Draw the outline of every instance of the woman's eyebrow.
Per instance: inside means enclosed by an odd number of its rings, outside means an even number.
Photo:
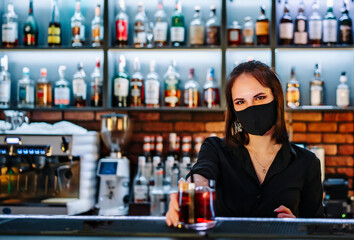
[[[244,98],[236,98],[232,101],[243,100],[244,100]]]
[[[253,96],[256,97],[263,95],[266,95],[266,93],[262,92],[259,93]]]

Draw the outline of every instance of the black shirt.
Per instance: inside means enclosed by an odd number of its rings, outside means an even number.
[[[216,180],[216,189],[215,212],[216,216],[235,217],[275,217],[278,215],[273,210],[282,205],[289,208],[296,217],[323,217],[322,192],[320,162],[313,153],[288,142],[282,145],[268,171],[263,183],[260,184],[248,152],[244,146],[233,148],[228,147],[223,139],[215,137],[210,137],[205,140],[198,155],[198,159],[192,170],[194,174],[199,174],[208,179],[212,179]]]

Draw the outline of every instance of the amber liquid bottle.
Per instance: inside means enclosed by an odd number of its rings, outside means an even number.
[[[41,71],[41,78],[37,81],[36,86],[36,107],[51,107],[52,103],[52,88],[51,81],[50,83],[47,79],[47,70],[46,68],[42,68]]]
[[[287,0],[285,2],[284,13],[280,21],[279,30],[279,41],[280,45],[289,45],[292,43],[294,30],[294,25],[291,17],[289,13],[289,9],[288,2]]]
[[[257,18],[256,25],[256,31],[257,45],[269,45],[269,20],[266,18],[265,13],[265,9],[262,5],[261,10],[261,15]]]

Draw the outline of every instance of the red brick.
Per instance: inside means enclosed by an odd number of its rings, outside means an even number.
[[[354,155],[354,145],[340,145],[338,150],[338,154],[343,155]]]
[[[311,132],[336,132],[337,130],[337,123],[325,123],[321,122],[323,123],[308,123],[308,131]]]
[[[192,116],[193,121],[207,121],[205,122],[214,121],[225,121],[226,112],[194,112]]]
[[[60,111],[33,111],[31,115],[31,121],[61,121],[62,119],[62,112]]]
[[[351,134],[324,134],[323,137],[323,142],[328,143],[353,143],[354,141],[354,136]]]
[[[316,133],[295,133],[294,132],[292,141],[296,142],[300,142],[317,143],[321,143],[322,141],[322,134]]]
[[[353,157],[349,156],[326,156],[325,161],[326,166],[354,166],[354,161]]]
[[[326,167],[325,169],[325,173],[328,174],[335,174],[336,172],[336,168],[330,167]]]
[[[311,113],[305,112],[294,112],[293,114],[292,112],[292,117],[293,121],[321,121],[322,119],[322,113],[318,112],[309,112]]]
[[[115,113],[111,111],[112,112],[105,111],[101,111],[103,112],[96,112],[95,119],[100,121],[101,120],[101,116],[107,114],[111,114]]]
[[[162,121],[191,121],[192,119],[192,115],[193,114],[184,112],[179,113],[179,112],[172,113],[168,113],[162,112],[160,115]]]
[[[212,133],[224,132],[225,130],[225,122],[209,122],[205,124],[205,128],[207,132],[214,132]]]
[[[327,155],[337,155],[337,145],[335,144],[317,144],[315,145],[309,145],[308,147],[310,148],[315,146],[324,148],[326,156]]]
[[[190,132],[201,131],[205,131],[205,124],[202,122],[176,122],[174,128],[175,126],[175,131],[186,131]]]
[[[143,131],[160,132],[169,132],[173,131],[173,125],[172,123],[158,122],[145,122],[142,127]]]
[[[353,187],[353,179],[348,179],[349,190],[350,189],[354,188]]]
[[[347,112],[343,113],[324,113],[324,121],[337,121],[337,122],[341,121],[345,122],[346,121],[353,121],[354,119],[354,114],[351,112]]]
[[[351,133],[354,132],[354,123],[341,123],[339,126],[339,132],[347,133]]]
[[[95,119],[95,115],[94,112],[90,112],[76,111],[65,111],[64,114],[64,119],[67,120],[73,120],[90,121]]]
[[[74,124],[76,124],[90,131],[100,131],[101,129],[101,123],[97,121],[80,121],[78,122],[74,122]]]
[[[132,125],[133,127],[133,132],[138,132],[142,131],[142,124],[144,124],[140,122],[136,122],[134,121]]]
[[[351,168],[337,168],[337,173],[340,173],[345,174],[349,177],[353,177],[354,175],[354,170],[351,166]]]
[[[158,112],[132,112],[129,114],[134,120],[145,121],[159,121],[160,119],[160,113]]]
[[[291,125],[294,133],[295,132],[306,132],[307,128],[306,123],[299,122],[295,122]]]

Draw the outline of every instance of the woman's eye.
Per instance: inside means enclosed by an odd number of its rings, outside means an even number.
[[[257,95],[256,100],[262,100],[266,98],[266,96],[258,96]]]
[[[235,103],[236,105],[240,105],[244,103],[244,101],[236,101]]]

